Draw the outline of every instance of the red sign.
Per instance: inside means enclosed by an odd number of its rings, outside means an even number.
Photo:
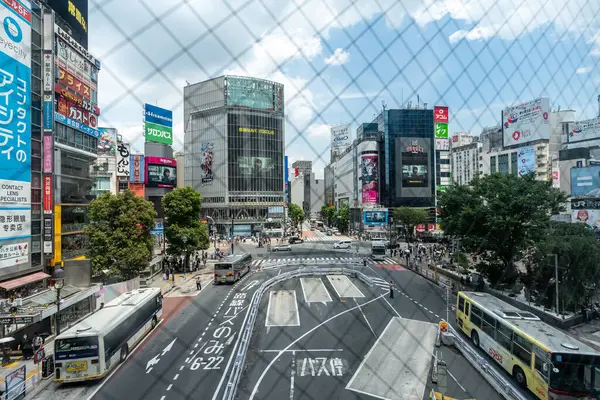
[[[67,88],[71,90],[88,100],[90,100],[90,87],[82,82],[77,78],[68,72],[59,67],[60,74],[59,83]]]
[[[62,86],[59,84],[55,84],[55,93],[59,94],[77,105],[87,111],[95,114],[96,115],[100,115],[100,110],[97,106],[93,106],[91,102],[88,100]]]
[[[425,224],[418,224],[416,227],[416,231],[419,232],[425,232],[426,228]]]
[[[448,107],[444,106],[434,106],[434,122],[445,123],[449,123]]]
[[[53,185],[52,176],[44,176],[43,181],[43,206],[44,214],[51,214],[53,209]]]
[[[62,96],[57,96],[57,104],[58,102],[57,112],[69,118],[79,122],[92,128],[96,129],[98,125],[97,116],[90,112],[82,108],[75,103],[69,100]]]
[[[460,136],[456,135],[452,137],[452,141],[453,143],[458,142],[459,138],[459,137]]]
[[[9,7],[11,8],[28,22],[31,23],[31,12],[26,8],[19,2],[15,0],[4,0],[3,2]]]

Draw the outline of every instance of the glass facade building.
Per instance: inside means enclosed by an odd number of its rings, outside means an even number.
[[[203,198],[203,207],[205,215],[211,218],[219,232],[225,234],[231,233],[231,229],[246,232],[254,232],[280,225],[279,217],[271,218],[268,210],[284,206],[284,110],[283,85],[262,79],[230,76],[224,76],[184,87],[184,119],[185,123],[184,156],[184,182],[200,193]]]

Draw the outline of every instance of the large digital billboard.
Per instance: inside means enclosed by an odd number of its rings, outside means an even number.
[[[171,110],[167,110],[150,104],[144,104],[144,117],[145,135],[146,141],[161,143],[171,146],[173,142],[172,126],[173,128],[173,114]]]
[[[550,104],[548,98],[539,98],[513,107],[509,107],[502,111],[503,141],[504,146],[508,146],[520,144],[525,144],[537,140],[546,139],[550,139],[550,127],[549,122]]]
[[[87,49],[88,43],[88,0],[47,0],[50,7],[72,28],[73,37],[77,40]]]
[[[432,174],[431,167],[432,163],[431,154],[431,139],[425,138],[410,138],[402,137],[395,140],[396,166],[396,191],[397,197],[427,198],[432,196]]]
[[[519,149],[517,154],[518,164],[518,175],[521,176],[529,174],[536,171],[536,155],[534,146],[527,146]]]
[[[572,196],[600,196],[600,166],[591,166],[593,167],[581,168],[571,168],[571,190]]]
[[[568,124],[568,142],[570,143],[587,140],[600,138],[600,117],[595,118],[577,122],[573,122]]]
[[[382,226],[388,224],[388,210],[384,209],[382,210],[372,210],[363,212],[363,221],[364,225],[369,226]]]
[[[176,174],[177,176],[176,160],[168,158],[145,156],[146,172],[146,186],[153,187],[157,187],[174,188],[176,185]]]
[[[2,96],[0,96],[0,134],[2,138],[0,142],[0,242],[2,249],[6,246],[13,247],[17,244],[4,244],[9,240],[19,240],[18,246],[28,247],[31,233],[31,102],[31,9],[29,1],[15,1],[0,2],[0,17],[3,22],[0,32],[0,76]],[[13,258],[18,251],[15,251],[5,256]],[[24,253],[23,264],[27,264],[28,257]]]
[[[274,111],[276,107],[276,103],[283,101],[283,92],[278,90],[278,85],[272,82],[244,77],[227,77],[226,82],[226,102],[227,106],[232,107],[247,108]]]
[[[378,204],[379,200],[379,161],[377,155],[363,155],[361,158],[361,168],[362,190],[362,204]]]

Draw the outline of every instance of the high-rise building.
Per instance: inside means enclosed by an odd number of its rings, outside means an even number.
[[[297,176],[301,174],[309,176],[312,172],[312,161],[298,160],[292,163],[292,171],[295,176]]]
[[[278,83],[249,77],[224,76],[186,86],[184,90],[184,122],[185,184],[191,186],[203,196],[203,212],[214,221],[217,230],[223,234],[246,235],[281,226],[284,204],[284,86]]]

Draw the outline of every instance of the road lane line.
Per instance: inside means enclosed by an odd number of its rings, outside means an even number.
[[[297,343],[316,330],[324,325],[337,318],[358,308],[358,306],[355,306],[336,314],[309,330],[289,344],[286,348],[279,352],[270,362],[262,372],[259,378],[252,391],[248,400],[253,400],[256,395],[258,391],[258,388],[269,370],[273,365],[286,350],[288,350]],[[365,305],[378,300],[385,297],[385,293],[362,304]],[[223,380],[227,371],[225,371],[222,378]],[[212,399],[216,400],[216,396]]]
[[[377,337],[377,336],[374,331],[365,314],[361,307],[358,303],[355,297],[354,300],[355,304],[359,307],[359,309],[369,328],[375,337]]]
[[[179,374],[176,374],[173,379],[173,380],[177,380],[179,376]]]
[[[166,390],[169,391],[170,391],[173,385],[174,384],[169,384],[169,385]],[[164,399],[164,396],[163,397]]]
[[[457,384],[463,391],[464,393],[468,394],[467,390],[461,385],[461,384],[454,376],[449,370],[447,370],[448,374]]]
[[[289,399],[292,400],[294,399],[295,377],[296,359],[295,355],[295,351],[293,351],[292,354],[291,372],[290,383]]]
[[[269,349],[265,350],[259,350],[259,352],[266,353],[270,353],[289,352],[341,352],[345,350],[343,349],[297,349],[293,350],[279,349]]]
[[[180,366],[180,371],[182,371],[183,370],[185,366]]]

